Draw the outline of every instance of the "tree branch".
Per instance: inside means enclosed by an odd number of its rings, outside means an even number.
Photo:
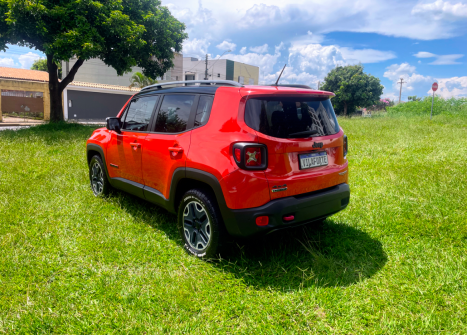
[[[63,91],[69,83],[71,83],[74,79],[74,77],[77,72],[79,68],[84,62],[84,60],[82,59],[78,59],[75,63],[66,77],[60,82],[59,87],[60,91]]]

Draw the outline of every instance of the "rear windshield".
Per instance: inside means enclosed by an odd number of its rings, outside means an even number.
[[[323,136],[335,134],[339,131],[339,127],[330,99],[326,98],[285,98],[275,97],[273,98],[259,98],[249,99],[246,104],[245,115],[245,121],[248,126],[257,131],[270,136],[280,138],[288,138],[290,134],[306,131],[317,130],[316,136]]]

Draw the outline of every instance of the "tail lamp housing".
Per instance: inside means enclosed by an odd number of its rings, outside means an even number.
[[[236,163],[241,169],[250,170],[265,170],[268,164],[267,147],[266,145],[258,143],[242,142],[233,144],[233,156]]]
[[[344,135],[344,141],[343,150],[343,154],[344,158],[346,158],[348,151],[348,139],[346,135]]]

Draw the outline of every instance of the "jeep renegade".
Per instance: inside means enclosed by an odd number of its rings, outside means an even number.
[[[178,229],[187,251],[201,258],[215,257],[229,237],[252,237],[280,229],[323,220],[327,217],[345,208],[349,204],[350,192],[348,183],[347,138],[338,124],[331,102],[334,93],[296,87],[272,86],[245,86],[232,81],[189,81],[151,85],[144,88],[130,99],[116,117],[108,118],[106,128],[96,129],[87,142],[87,157],[92,190],[96,196],[106,195],[112,186],[158,205],[178,215]]]

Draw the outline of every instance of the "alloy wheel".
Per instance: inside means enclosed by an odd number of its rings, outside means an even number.
[[[96,161],[92,167],[91,174],[91,183],[92,189],[94,193],[96,196],[102,194],[104,186],[104,176],[102,166],[97,162]]]
[[[205,209],[201,203],[197,201],[192,201],[187,204],[184,209],[183,215],[184,215],[183,221],[184,231],[186,239],[192,248],[197,250],[201,250],[205,249],[208,245],[210,240],[211,232],[211,227],[210,223],[209,218]]]

